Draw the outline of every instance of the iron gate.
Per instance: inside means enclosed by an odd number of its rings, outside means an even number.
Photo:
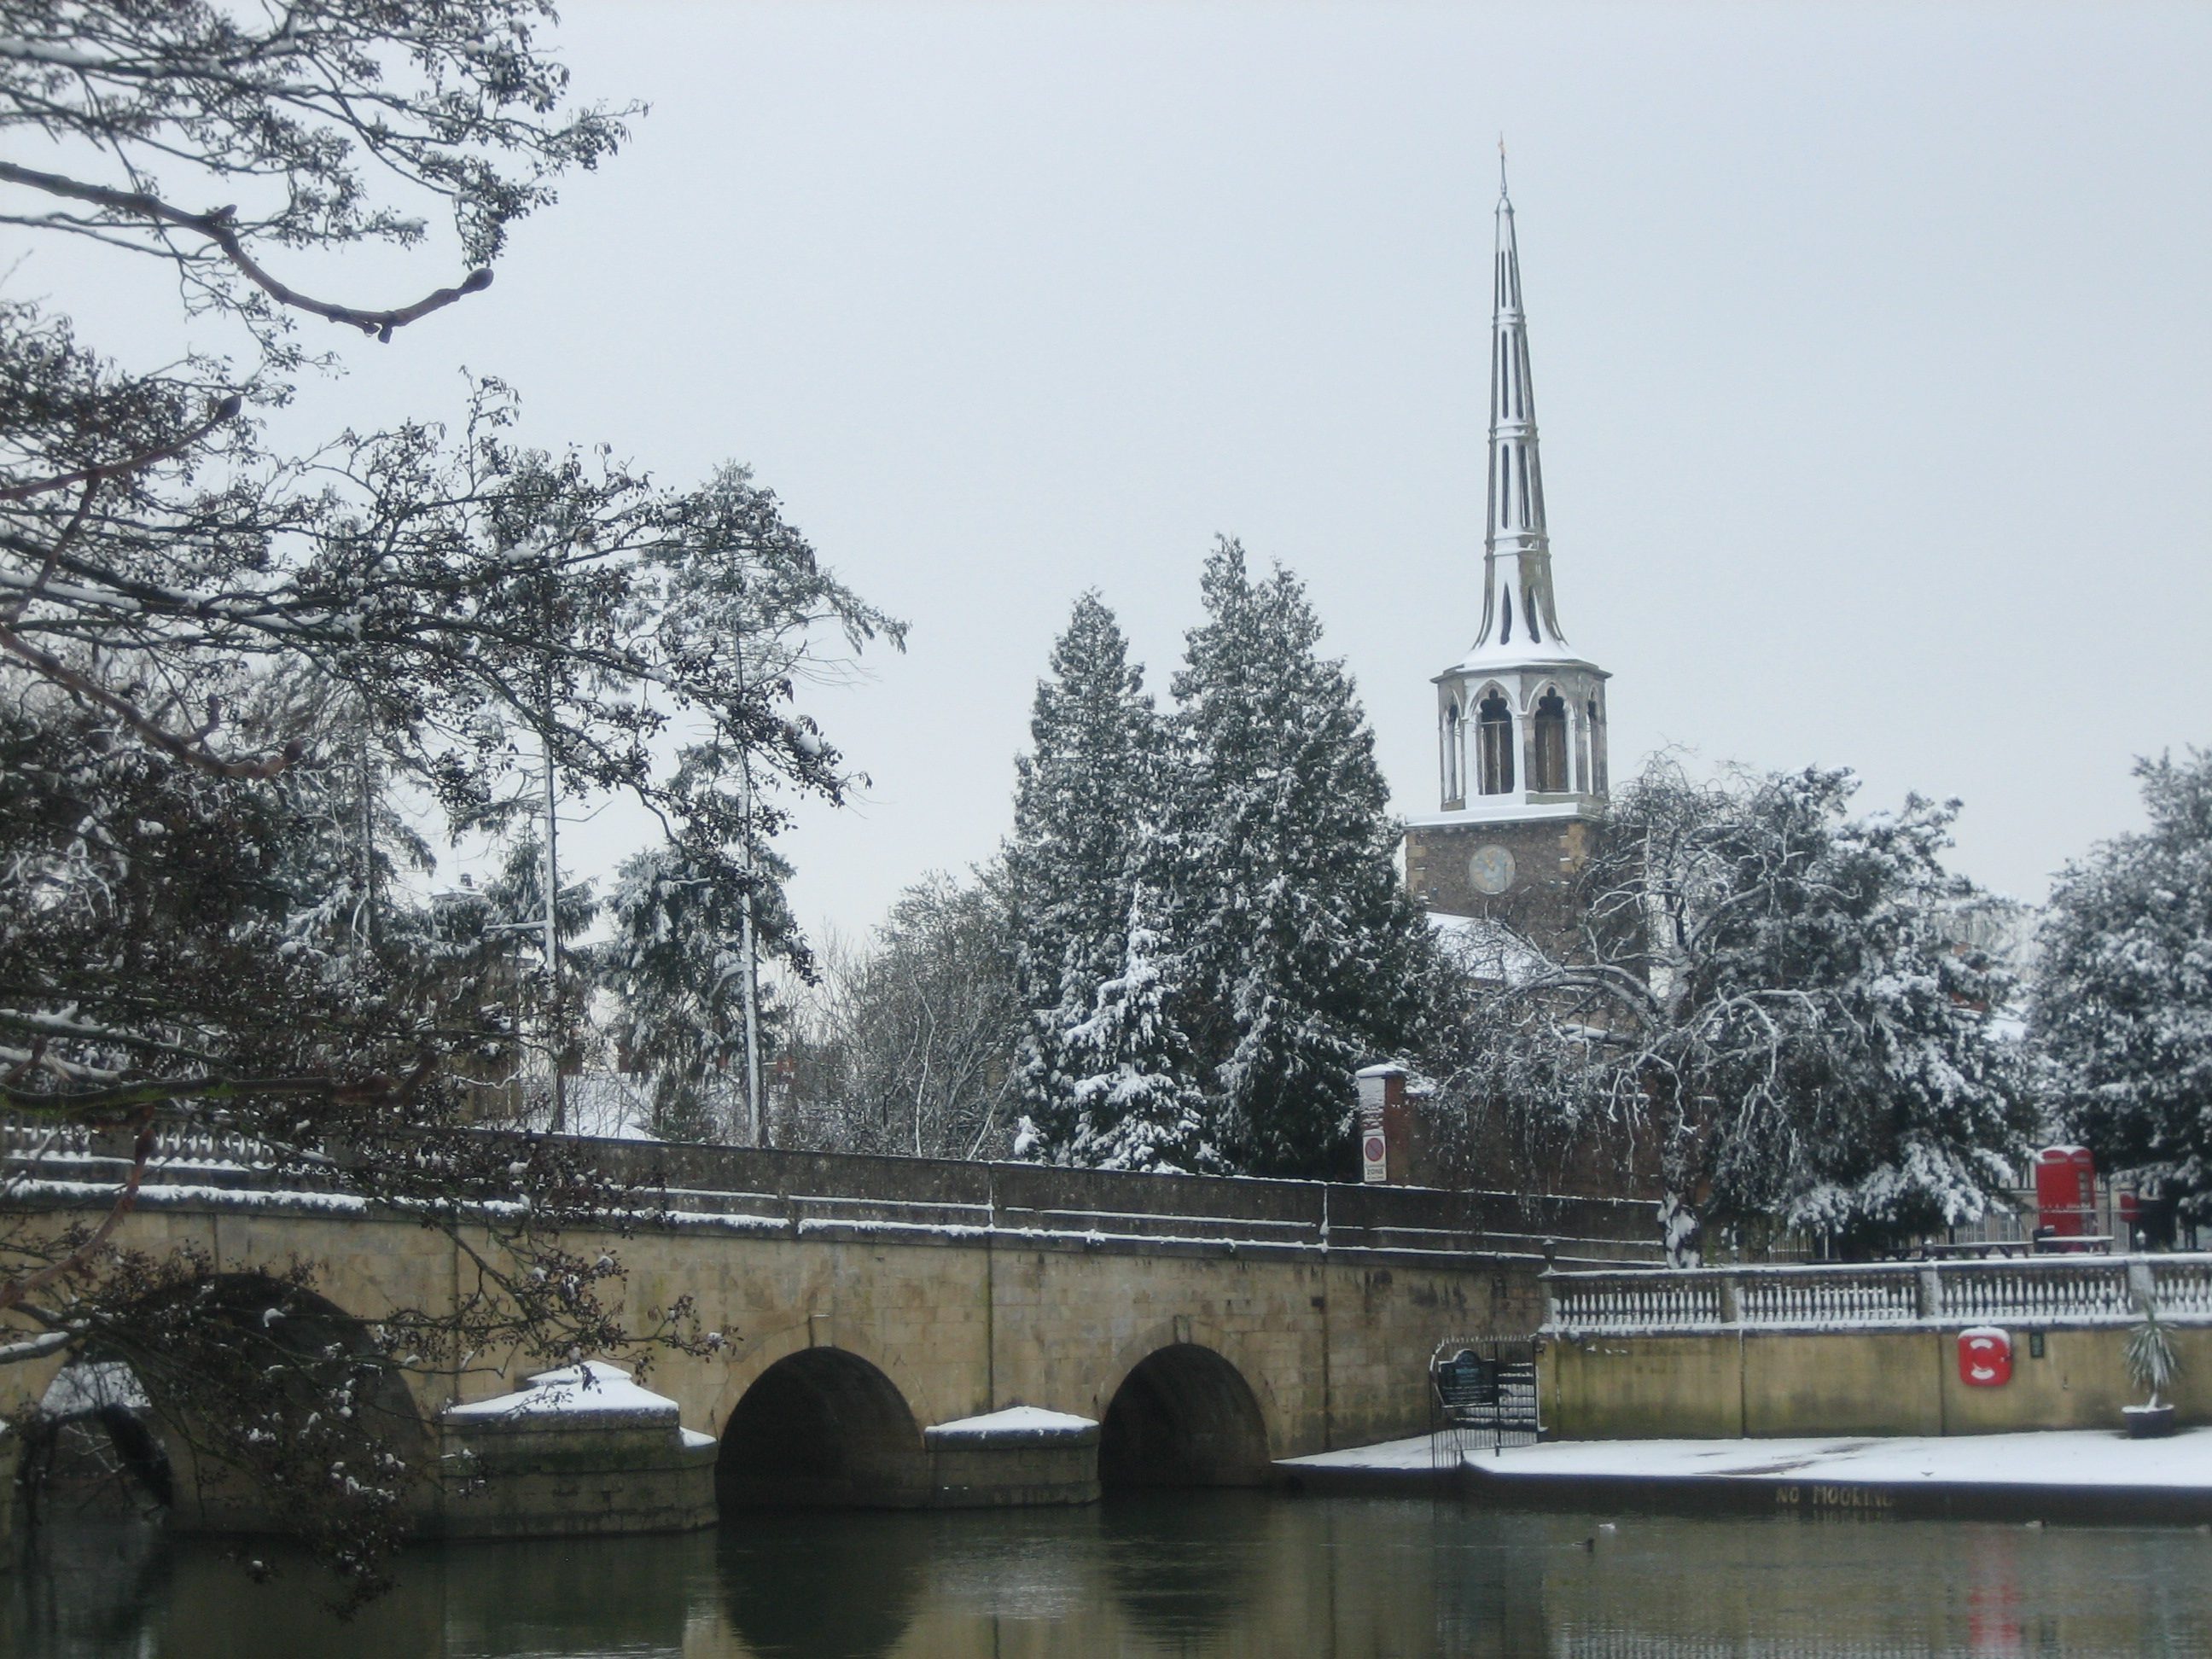
[[[1534,1443],[1540,1437],[1535,1337],[1446,1338],[1433,1352],[1429,1370],[1432,1464],[1439,1468],[1455,1467],[1467,1454]]]

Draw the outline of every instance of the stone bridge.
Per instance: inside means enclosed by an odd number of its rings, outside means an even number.
[[[592,1150],[611,1173],[659,1189],[667,1220],[607,1243],[627,1267],[626,1303],[635,1312],[687,1297],[730,1340],[721,1357],[659,1356],[650,1388],[672,1400],[695,1463],[710,1461],[721,1504],[922,1504],[1084,1499],[1107,1485],[1258,1483],[1276,1459],[1425,1431],[1427,1358],[1446,1335],[1534,1330],[1543,1318],[1542,1269],[1653,1261],[1651,1206],[1614,1200],[1278,1181],[1148,1176],[923,1159],[603,1142]],[[278,1189],[233,1149],[179,1130],[166,1139],[119,1243],[150,1249],[192,1243],[227,1273],[252,1277],[307,1261],[337,1316],[368,1322],[395,1308],[450,1309],[465,1278],[462,1252],[445,1232],[336,1194]],[[62,1146],[0,1123],[21,1203],[77,1212],[104,1206],[121,1170],[120,1149],[88,1137]],[[560,1518],[564,1502],[612,1513],[637,1500],[554,1480],[471,1530],[592,1530],[590,1514]],[[476,1370],[410,1376],[411,1403],[425,1425],[456,1422],[447,1408],[517,1389],[521,1376]],[[0,1409],[46,1389],[55,1364],[0,1369]]]

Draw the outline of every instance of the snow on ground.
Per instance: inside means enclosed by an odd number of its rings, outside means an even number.
[[[1467,1454],[1489,1474],[1514,1478],[1798,1479],[1846,1484],[1920,1484],[2212,1489],[2212,1429],[2197,1429],[2162,1439],[2131,1440],[2118,1431],[2046,1431],[1933,1437],[1832,1437],[1809,1438],[1554,1442]],[[1426,1435],[1283,1460],[1280,1467],[1350,1471],[1428,1471],[1432,1466],[1431,1437]]]
[[[675,1401],[640,1387],[623,1369],[605,1362],[595,1360],[532,1376],[522,1390],[486,1400],[448,1407],[444,1414],[449,1418],[481,1419],[540,1413],[642,1413],[674,1417],[678,1409]]]
[[[1281,1460],[1282,1467],[1363,1470],[1431,1470],[1435,1458],[1431,1436],[1424,1435],[1403,1439]]]
[[[1098,1428],[1096,1419],[1026,1406],[1014,1406],[989,1413],[954,1420],[932,1426],[927,1432],[931,1438],[1026,1436],[1042,1438],[1075,1434]]]
[[[1846,1483],[2212,1488],[2212,1429],[2199,1429],[2161,1439],[2131,1440],[2118,1431],[2061,1431],[1928,1437],[1834,1437],[1811,1438],[1554,1442],[1480,1454],[1485,1472],[1510,1477],[1791,1478]],[[1389,1455],[1417,1442],[1392,1442],[1364,1451]]]

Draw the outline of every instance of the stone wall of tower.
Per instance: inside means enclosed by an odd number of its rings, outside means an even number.
[[[1542,945],[1574,937],[1580,921],[1574,885],[1590,854],[1595,823],[1581,817],[1486,823],[1471,822],[1410,826],[1404,840],[1407,891],[1427,909],[1439,914],[1495,920],[1513,927]],[[1503,848],[1512,858],[1515,878],[1504,891],[1493,895],[1479,890],[1470,870],[1475,854],[1493,847]]]

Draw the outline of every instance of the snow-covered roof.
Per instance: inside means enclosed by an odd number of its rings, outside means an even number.
[[[594,1360],[532,1376],[522,1389],[489,1399],[447,1407],[443,1416],[458,1419],[492,1419],[544,1413],[611,1414],[675,1419],[678,1413],[678,1402],[639,1386],[623,1369],[605,1362]]]
[[[1560,641],[1540,643],[1522,640],[1507,643],[1490,642],[1475,646],[1462,660],[1444,671],[1437,678],[1478,678],[1486,675],[1505,676],[1521,671],[1544,672],[1565,668],[1578,668],[1602,675],[1606,672],[1577,651]]]
[[[1546,965],[1542,956],[1508,928],[1492,920],[1431,911],[1425,915],[1431,928],[1464,969],[1477,979],[1510,985],[1524,982],[1536,975]]]

